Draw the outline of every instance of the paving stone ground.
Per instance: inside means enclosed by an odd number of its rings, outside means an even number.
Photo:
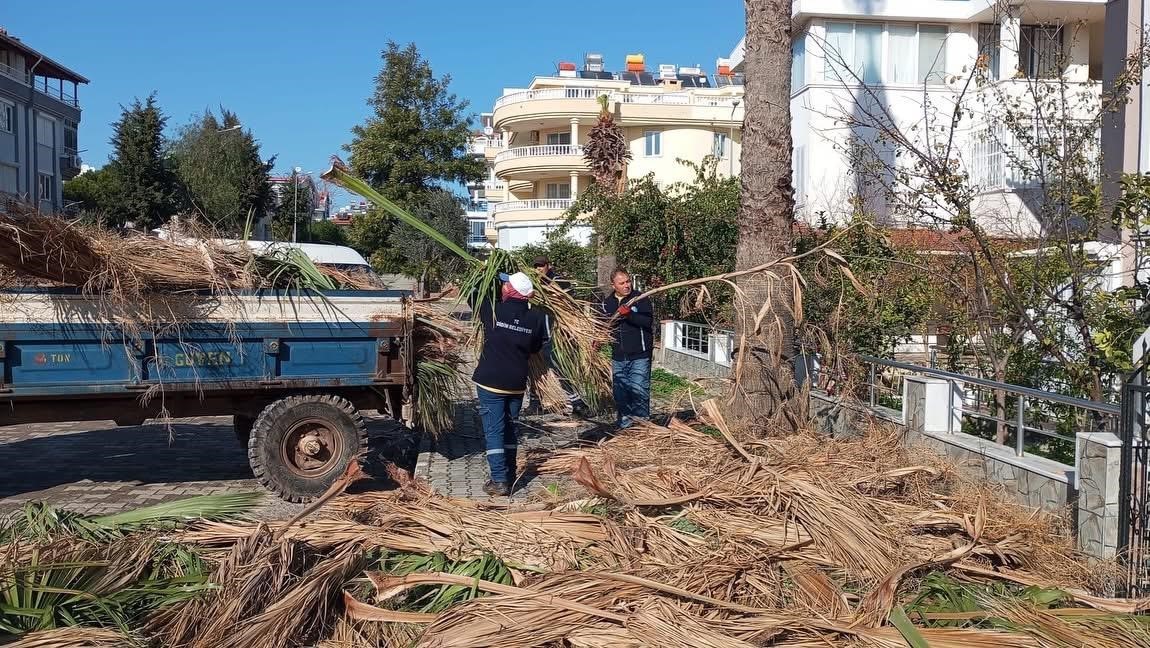
[[[251,474],[245,450],[235,439],[230,417],[205,417],[119,428],[112,423],[58,423],[0,427],[0,517],[31,501],[42,501],[84,514],[107,514],[194,495],[262,490]],[[457,403],[455,429],[439,439],[418,439],[414,433],[383,417],[368,417],[370,448],[364,470],[377,478],[354,486],[356,491],[391,488],[384,466],[390,461],[428,481],[436,491],[449,496],[488,499],[481,489],[488,475],[481,423],[473,399]],[[520,464],[530,461],[531,455],[563,447],[570,447],[602,439],[608,427],[603,420],[587,421],[549,415],[524,417],[520,425]],[[551,484],[563,484],[562,479],[538,477],[529,466],[518,482],[512,500],[531,499]],[[303,508],[267,494],[255,515],[263,519],[289,518]]]
[[[170,426],[155,424],[120,428],[111,423],[58,423],[0,427],[0,516],[8,513],[29,501],[43,501],[80,513],[101,515],[195,495],[263,490],[252,476],[245,450],[237,441],[229,417],[204,417],[174,420]],[[386,460],[413,463],[417,442],[409,432],[389,419],[377,417],[368,419],[370,449],[366,469],[371,475],[386,475],[381,466]],[[265,520],[292,516],[302,508],[268,494],[255,514]],[[391,487],[383,478],[356,486],[360,489]]]
[[[456,410],[456,424],[453,431],[437,440],[425,439],[415,469],[415,475],[429,482],[433,489],[442,494],[454,497],[478,499],[489,499],[482,489],[489,476],[481,422],[473,401],[458,403]],[[556,415],[522,417],[519,427],[519,462],[527,467],[517,482],[511,500],[531,498],[551,484],[562,481],[552,477],[542,478],[533,469],[531,457],[563,447],[572,447],[600,439],[605,427],[601,422],[572,419]]]

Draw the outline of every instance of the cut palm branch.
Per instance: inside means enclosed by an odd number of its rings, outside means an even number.
[[[603,324],[594,305],[576,299],[551,282],[536,282],[536,289],[531,301],[532,305],[544,309],[551,318],[552,355],[557,370],[574,388],[588,406],[594,409],[609,401],[610,362],[598,352],[599,347],[610,342],[610,332]],[[486,260],[481,262],[418,218],[386,198],[361,179],[355,177],[341,160],[333,157],[331,168],[323,174],[324,178],[364,197],[405,223],[415,228],[458,255],[470,264],[470,269],[460,283],[460,300],[467,300],[475,308],[493,307],[500,298],[500,273],[522,272],[531,276],[536,274],[529,265],[508,250],[494,249]],[[541,385],[551,394],[546,399],[554,409],[566,405],[566,399],[555,392],[555,383]],[[537,369],[536,378],[543,378]]]

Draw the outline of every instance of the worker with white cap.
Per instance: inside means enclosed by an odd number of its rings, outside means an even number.
[[[484,331],[483,347],[473,378],[477,388],[479,412],[483,424],[490,478],[483,488],[491,496],[509,496],[516,477],[517,423],[527,386],[529,357],[540,351],[549,336],[544,312],[530,307],[529,300],[535,292],[530,278],[520,271],[510,275],[501,273],[499,277],[502,283],[500,296],[494,305],[485,299],[472,307],[482,323]]]

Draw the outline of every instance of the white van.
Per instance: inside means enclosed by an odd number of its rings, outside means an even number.
[[[360,254],[350,247],[330,244],[298,243],[271,241],[212,239],[216,243],[226,245],[246,245],[254,252],[261,255],[277,250],[292,248],[299,249],[315,264],[346,271],[358,271],[371,272],[370,263]],[[153,234],[159,239],[189,244],[196,243],[197,239],[186,237],[174,238],[170,231],[162,228],[153,230]]]

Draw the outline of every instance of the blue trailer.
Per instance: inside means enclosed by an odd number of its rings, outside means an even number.
[[[262,485],[286,500],[303,503],[323,493],[353,458],[366,450],[366,429],[360,410],[376,410],[410,425],[413,396],[412,311],[408,292],[396,291],[301,293],[270,291],[227,296],[181,295],[158,297],[153,303],[112,306],[67,290],[0,293],[0,425],[109,419],[121,425],[137,425],[150,418],[232,415],[237,436],[246,448],[253,472]]]

